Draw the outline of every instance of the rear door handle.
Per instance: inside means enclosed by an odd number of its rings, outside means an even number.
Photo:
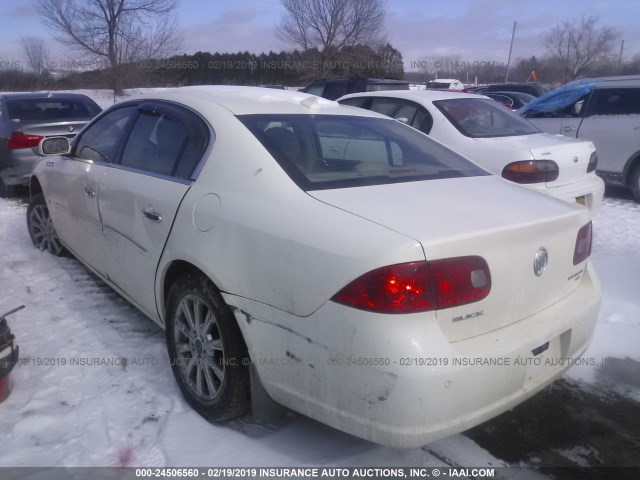
[[[566,127],[562,127],[562,132],[571,132],[575,131],[575,128],[570,126],[564,126]]]
[[[142,209],[142,214],[148,219],[154,222],[159,223],[162,221],[162,217],[160,213],[156,212],[153,208],[147,208],[143,210]]]
[[[96,196],[96,192],[87,186],[85,186],[84,190],[86,194],[90,197],[94,197]]]

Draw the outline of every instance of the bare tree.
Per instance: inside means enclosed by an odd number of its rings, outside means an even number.
[[[553,28],[545,38],[545,44],[554,60],[565,72],[565,80],[573,80],[581,76],[588,74],[591,69],[599,63],[608,59],[611,55],[620,33],[614,28],[598,26],[599,18],[591,16],[564,22]]]
[[[32,37],[28,37],[21,40],[22,46],[31,71],[32,71],[39,81],[44,80],[49,73],[47,69],[49,60],[48,53],[44,40],[42,38]]]
[[[277,30],[277,34],[282,40],[295,47],[303,50],[316,49],[320,52],[323,60],[328,61],[343,48],[352,47],[358,44],[375,48],[384,43],[383,33],[385,9],[384,0],[281,0],[285,11],[282,21]]]
[[[125,71],[121,66],[144,60],[162,58],[175,54],[180,46],[181,41],[177,32],[176,11],[179,0],[34,0],[37,10],[45,24],[52,30],[56,39],[70,46],[85,56],[106,66],[110,73],[114,91],[119,92],[122,87],[122,76]]]

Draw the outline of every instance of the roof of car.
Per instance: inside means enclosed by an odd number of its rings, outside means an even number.
[[[327,114],[369,116],[373,113],[362,109],[347,109],[336,102],[301,92],[286,90],[267,89],[259,87],[229,86],[191,86],[164,90],[140,95],[132,98],[147,99],[154,99],[180,102],[197,110],[201,111],[206,104],[215,104],[227,110],[235,115],[252,114],[312,114],[316,113]]]
[[[336,81],[365,81],[369,83],[388,83],[409,84],[409,82],[401,79],[385,78],[358,77],[357,77],[335,77],[331,78],[327,78],[312,80],[310,84],[321,82]]]
[[[640,85],[640,75],[627,75],[625,76],[599,77],[593,78],[586,78],[578,80],[571,83],[583,83],[596,82],[596,88],[599,87],[608,86],[606,87],[615,86],[624,87],[628,86],[632,87],[636,87]]]
[[[379,97],[388,97],[399,98],[416,101],[430,101],[463,98],[474,98],[483,99],[488,98],[483,95],[470,93],[465,93],[453,90],[454,91],[436,90],[385,90],[387,91],[368,92],[356,93],[343,96],[339,100],[348,98],[365,97],[370,97],[374,96]]]
[[[52,92],[48,92],[4,92],[0,93],[0,99],[4,100],[13,99],[21,100],[26,99],[49,98],[90,98],[85,95],[76,93]]]

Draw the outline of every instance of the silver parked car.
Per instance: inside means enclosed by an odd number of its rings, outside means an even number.
[[[101,108],[87,96],[79,94],[57,93],[45,93],[13,93],[0,95],[0,196],[6,196],[10,194],[14,186],[27,185],[34,166],[44,155],[41,146],[42,140],[54,136],[72,138],[94,117],[101,112]]]
[[[598,153],[598,166],[597,173],[608,183],[622,184],[630,187],[636,200],[640,203],[640,76],[606,77],[580,80],[554,90],[523,107],[519,112],[541,129],[548,132],[593,141]]]

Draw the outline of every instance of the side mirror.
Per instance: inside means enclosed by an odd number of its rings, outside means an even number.
[[[583,99],[578,101],[573,105],[572,110],[572,115],[575,116],[580,116],[581,111],[584,104],[584,100]]]
[[[59,155],[66,154],[70,152],[70,144],[69,140],[65,137],[50,137],[43,140],[40,144],[39,148],[42,155]]]

